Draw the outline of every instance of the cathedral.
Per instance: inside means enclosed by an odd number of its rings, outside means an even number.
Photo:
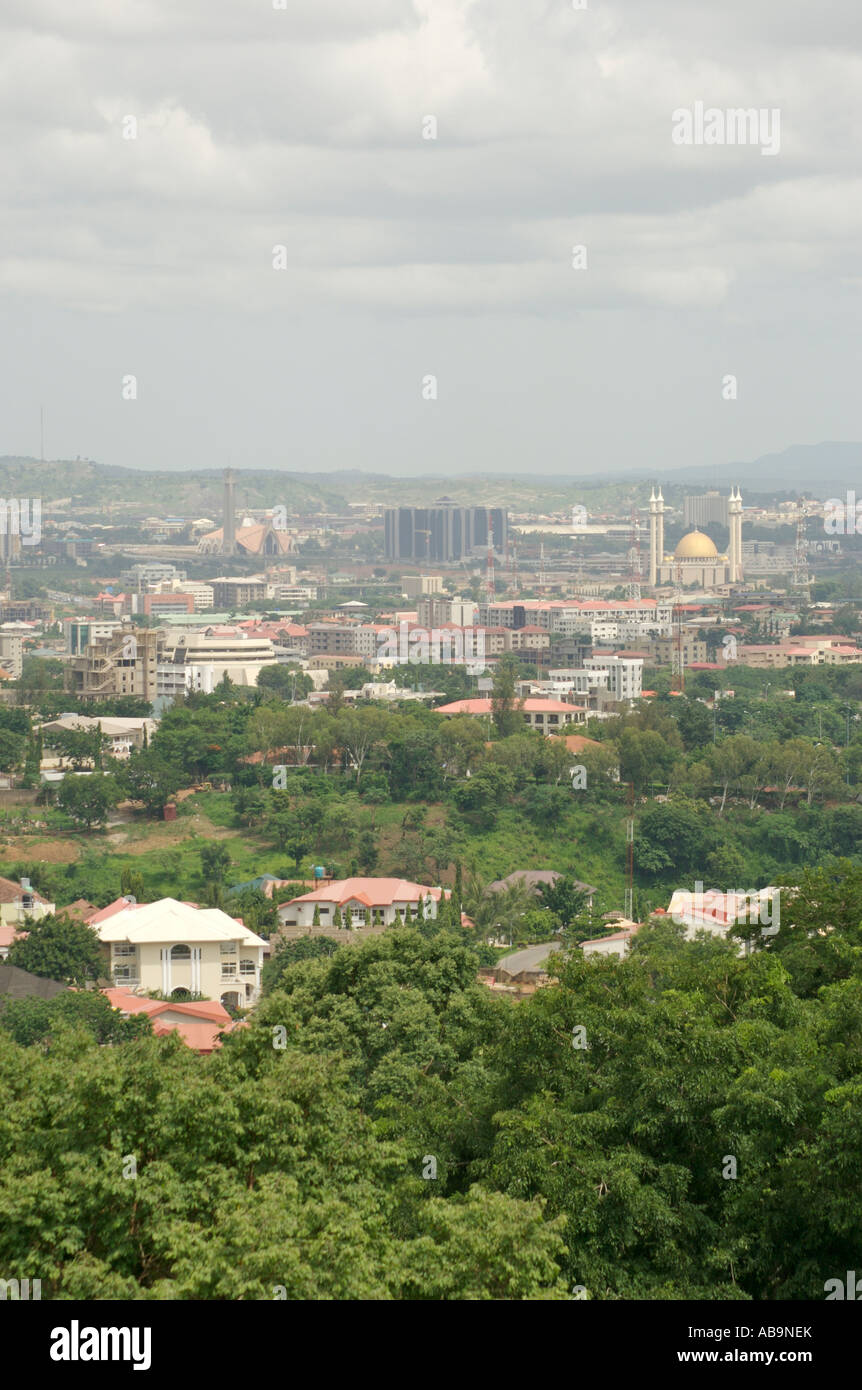
[[[664,548],[664,500],[660,487],[657,492],[653,489],[649,504],[650,546],[650,564],[649,577],[651,585],[679,584],[683,587],[696,586],[708,589],[742,580],[742,499],[738,488],[733,488],[728,502],[729,554],[719,554],[715,545],[708,535],[696,529],[684,534],[672,555],[666,554]]]

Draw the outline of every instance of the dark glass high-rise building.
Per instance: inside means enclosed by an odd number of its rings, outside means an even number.
[[[501,556],[505,551],[508,534],[508,512],[505,508],[463,507],[446,498],[442,498],[427,508],[405,507],[387,508],[384,515],[385,533],[385,557],[390,560],[405,559],[436,562],[457,561],[474,553],[487,551],[490,520],[494,551]]]

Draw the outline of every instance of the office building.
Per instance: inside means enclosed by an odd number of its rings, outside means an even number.
[[[505,553],[508,536],[508,511],[502,508],[466,507],[457,505],[450,498],[443,498],[428,508],[404,507],[386,508],[384,514],[385,542],[385,556],[387,560],[409,559],[436,562],[451,562],[487,552],[489,541],[489,523],[494,553],[499,556]]]

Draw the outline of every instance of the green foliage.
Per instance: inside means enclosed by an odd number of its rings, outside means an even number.
[[[111,810],[116,806],[119,799],[119,791],[113,778],[98,773],[78,776],[68,773],[64,777],[57,793],[57,805],[75,821],[88,829],[105,823]]]
[[[215,841],[203,845],[200,852],[201,862],[201,870],[204,880],[208,882],[223,881],[230,867],[230,852],[225,844]]]
[[[327,937],[315,937],[307,936],[281,943],[274,956],[265,962],[262,974],[262,986],[264,994],[270,994],[282,986],[287,972],[300,961],[330,957],[342,948],[339,942]]]
[[[60,915],[49,914],[37,920],[28,919],[25,927],[27,934],[25,938],[15,940],[10,948],[8,958],[9,963],[38,976],[61,982],[82,986],[102,976],[105,972],[98,935],[94,930],[82,923]]]
[[[100,1044],[125,1042],[150,1033],[150,1021],[146,1015],[140,1014],[124,1018],[119,1010],[112,1007],[104,995],[95,991],[70,991],[48,1000],[32,998],[10,1000],[0,1011],[0,1025],[21,1047],[49,1041],[60,1028],[83,1028]]]
[[[552,883],[540,883],[539,890],[543,903],[564,927],[568,927],[584,909],[587,901],[587,896],[584,890],[578,888],[572,879],[564,875]]]
[[[295,699],[301,700],[306,698],[313,685],[312,678],[295,663],[264,667],[258,677],[257,688],[266,691],[272,691],[285,700]]]

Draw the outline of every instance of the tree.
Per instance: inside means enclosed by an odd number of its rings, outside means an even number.
[[[375,834],[372,829],[366,828],[361,831],[358,842],[358,860],[364,874],[371,875],[377,866],[379,855]]]
[[[122,896],[132,896],[139,902],[144,901],[145,891],[143,875],[138,871],[128,868],[124,868],[121,873],[120,890]]]
[[[301,861],[308,852],[310,847],[307,835],[300,827],[294,827],[287,837],[284,846],[293,859],[295,871],[299,873]]]
[[[620,778],[622,782],[632,782],[636,793],[641,794],[654,784],[668,784],[672,779],[674,767],[679,757],[678,751],[658,732],[651,730],[640,731],[633,728],[625,728],[619,741]]]
[[[98,933],[85,924],[61,915],[49,914],[37,920],[27,919],[25,926],[27,936],[17,938],[10,948],[8,957],[9,963],[38,976],[61,982],[82,986],[106,974]]]
[[[502,806],[509,804],[515,792],[516,784],[513,774],[507,770],[492,763],[485,763],[470,780],[458,784],[453,790],[453,801],[458,810],[480,829],[486,831],[492,829]]]
[[[498,737],[504,738],[523,730],[523,701],[519,701],[517,695],[517,683],[520,667],[518,660],[512,653],[503,653],[498,662],[494,675],[491,702],[491,715]]]
[[[574,880],[566,875],[561,875],[552,883],[540,883],[538,887],[543,905],[549,909],[565,928],[584,910],[589,897],[584,890],[578,887]]]
[[[0,728],[0,771],[11,772],[17,769],[24,757],[26,742],[25,738],[21,734],[5,728]]]
[[[212,882],[223,880],[231,864],[230,854],[226,845],[218,842],[209,842],[202,847],[200,852],[202,875],[205,881]]]
[[[143,1013],[124,1018],[119,1009],[113,1008],[105,996],[97,991],[68,991],[49,1000],[34,998],[13,999],[0,1012],[0,1026],[22,1047],[49,1040],[59,1027],[77,1027],[86,1029],[99,1044],[120,1043],[151,1034],[150,1019]]]
[[[301,937],[296,940],[282,943],[273,957],[264,964],[262,975],[262,990],[265,995],[270,994],[283,986],[286,974],[301,961],[331,957],[342,948],[340,943],[329,937]]]
[[[388,727],[389,714],[380,709],[372,706],[362,708],[344,709],[337,719],[336,736],[340,745],[347,752],[356,775],[356,783],[359,784],[364,764],[372,749],[384,740]]]
[[[284,665],[274,665],[263,668],[259,674],[257,684],[258,689],[273,692],[285,700],[304,699],[313,688],[313,682],[310,676],[296,663],[291,662]]]
[[[158,813],[183,784],[184,778],[177,766],[161,755],[154,742],[147,750],[133,751],[126,766],[119,775],[119,781],[125,793],[130,799],[142,802],[149,815]]]
[[[695,870],[702,874],[714,837],[712,828],[696,805],[681,798],[665,803],[651,803],[637,821],[634,845],[634,860],[637,867],[645,873],[657,876],[672,867],[684,872]]]
[[[59,808],[88,829],[105,823],[110,810],[116,806],[119,795],[115,781],[111,778],[95,773],[88,776],[66,773],[58,790],[57,801]]]

